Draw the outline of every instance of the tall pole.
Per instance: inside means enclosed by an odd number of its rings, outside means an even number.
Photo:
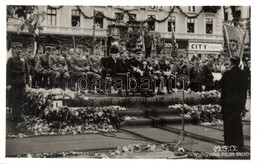
[[[142,44],[142,51],[145,52],[145,45],[144,36],[143,23],[141,23],[141,30]]]
[[[172,36],[172,50],[171,55],[174,56],[175,56],[175,52],[174,54],[175,50],[175,44],[176,40],[174,32],[174,27],[172,17],[171,18],[171,22]]]
[[[96,41],[95,34],[95,9],[93,12],[93,36],[92,49],[90,50],[92,50],[91,54],[94,55],[95,51],[95,39]]]

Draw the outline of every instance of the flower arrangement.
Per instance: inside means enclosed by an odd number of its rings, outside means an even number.
[[[25,121],[19,124],[17,128],[26,129],[26,134],[21,133],[16,135],[12,134],[7,135],[8,138],[22,138],[27,137],[31,135],[51,135],[82,134],[82,133],[87,134],[103,133],[112,132],[116,132],[113,121],[115,116],[116,111],[122,110],[126,110],[126,107],[112,106],[108,106],[106,107],[80,107],[76,108],[70,107],[66,107],[50,108],[48,107],[43,110],[41,117],[37,116],[30,115],[24,116]]]
[[[184,114],[190,115],[194,120],[196,124],[197,123],[198,123],[206,125],[223,125],[222,117],[221,112],[221,106],[217,105],[207,104],[209,105],[201,105],[189,106],[186,104],[184,104]],[[182,104],[175,104],[177,105],[172,105],[168,107],[175,110],[178,110],[180,113],[181,115],[183,108]]]

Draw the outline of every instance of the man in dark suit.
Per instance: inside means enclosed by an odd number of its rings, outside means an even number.
[[[110,50],[110,55],[109,57],[105,57],[101,58],[102,70],[101,74],[102,80],[102,86],[104,89],[102,90],[104,90],[108,87],[109,94],[110,94],[110,90],[112,85],[113,79],[115,79],[117,76],[117,74],[120,69],[120,67],[118,63],[118,59],[120,55],[118,54],[120,53],[119,49],[117,45],[113,45]],[[106,85],[104,84],[108,84],[108,86],[104,86]],[[104,83],[107,82],[109,83]]]
[[[244,145],[242,124],[241,115],[244,112],[245,108],[247,88],[247,80],[245,72],[239,68],[240,59],[237,57],[232,57],[230,60],[231,64],[231,68],[225,72],[224,73],[222,78],[220,81],[220,85],[222,90],[221,97],[221,101],[222,111],[224,123],[224,139],[225,145],[230,146],[237,146],[237,150],[243,149]]]
[[[12,109],[12,120],[16,122],[18,122],[23,121],[22,114],[22,101],[24,96],[25,88],[26,87],[28,87],[29,81],[29,68],[26,60],[20,57],[22,45],[19,43],[12,45],[12,52],[13,56],[7,60],[7,78],[6,76],[7,83],[7,92],[11,93],[9,98]]]

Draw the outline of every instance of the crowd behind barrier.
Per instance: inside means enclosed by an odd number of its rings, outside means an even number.
[[[90,55],[87,49],[79,44],[75,49],[61,46],[47,46],[45,47],[39,46],[34,56],[32,47],[23,48],[20,53],[22,58],[27,62],[29,74],[29,86],[33,88],[58,88],[85,91],[95,94],[111,94],[111,87],[118,91],[119,96],[126,96],[138,94],[147,97],[166,94],[172,94],[174,89],[189,89],[196,92],[214,90],[218,90],[218,81],[221,76],[230,67],[229,57],[208,55],[205,59],[194,55],[190,60],[186,55],[180,55],[177,57],[172,57],[170,53],[162,54],[151,53],[150,57],[146,57],[143,51],[138,46],[129,53],[124,46],[112,45],[110,52],[110,56],[105,57],[99,52]],[[243,69],[246,73],[248,77],[248,90],[250,87],[250,60],[243,60]],[[181,76],[184,80],[180,80]]]

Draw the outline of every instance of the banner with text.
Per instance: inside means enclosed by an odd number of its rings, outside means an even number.
[[[223,44],[221,43],[207,43],[196,41],[190,41],[189,44],[189,50],[200,51],[223,51]]]

